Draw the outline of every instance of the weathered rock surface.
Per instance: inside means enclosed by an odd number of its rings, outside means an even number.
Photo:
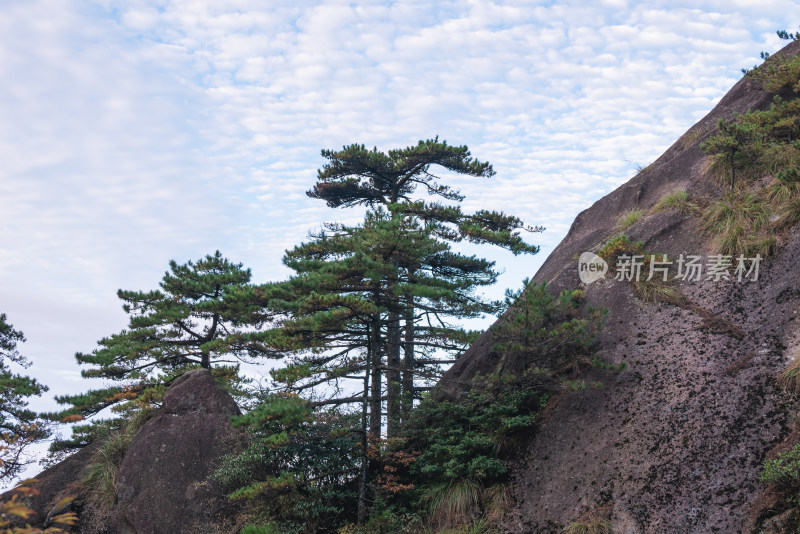
[[[153,534],[214,532],[214,525],[219,524],[232,511],[229,502],[208,480],[221,456],[231,452],[238,442],[230,424],[231,416],[239,414],[239,409],[231,397],[215,383],[208,370],[197,370],[188,373],[177,380],[164,395],[163,405],[158,414],[144,425],[134,438],[119,468],[116,481],[117,499],[111,518],[109,532],[121,534]]]
[[[585,376],[586,382],[601,381],[604,387],[564,395],[515,460],[512,490],[516,503],[504,526],[508,532],[561,532],[565,525],[599,507],[610,506],[615,533],[719,533],[754,532],[765,515],[776,515],[763,496],[767,488],[758,478],[764,457],[785,444],[795,408],[776,386],[775,377],[797,352],[800,341],[800,270],[800,226],[781,237],[779,253],[762,262],[759,281],[680,283],[689,305],[646,304],[635,296],[629,284],[613,280],[613,275],[585,287],[588,304],[609,309],[610,315],[600,340],[600,357],[610,363],[627,362],[628,369],[620,373],[593,369]],[[664,194],[684,188],[691,197],[718,198],[725,190],[703,175],[708,158],[698,145],[714,131],[717,120],[749,109],[766,107],[774,97],[746,78],[737,83],[713,110],[652,165],[578,216],[569,232],[534,277],[549,283],[554,291],[581,287],[576,260],[582,252],[595,250],[616,231],[615,223],[624,212],[638,208],[648,213]],[[634,241],[643,241],[647,250],[677,257],[681,254],[707,255],[711,253],[697,217],[666,211],[650,214],[624,232]],[[464,388],[474,374],[490,372],[498,361],[488,332],[455,364],[442,381],[443,390],[452,394]],[[783,51],[790,54],[800,53],[800,42],[791,43]]]
[[[85,534],[190,534],[223,532],[226,524],[230,523],[237,509],[209,478],[217,466],[221,457],[236,450],[242,443],[242,436],[230,426],[230,418],[240,412],[234,400],[213,379],[209,370],[202,369],[189,372],[176,380],[164,394],[162,406],[150,420],[146,422],[132,440],[117,470],[115,503],[109,514],[98,516],[93,513],[81,484],[96,447],[89,446],[36,476],[39,494],[25,501],[37,514],[29,519],[33,526],[49,527],[49,517],[64,511],[77,511],[81,516],[76,531]],[[68,496],[78,497],[72,505],[64,510],[57,509],[60,500]],[[2,496],[9,499],[10,492]]]

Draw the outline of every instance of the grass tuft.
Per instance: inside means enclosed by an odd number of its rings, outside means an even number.
[[[482,507],[485,512],[488,523],[495,524],[499,522],[503,517],[507,508],[509,507],[511,500],[510,494],[505,484],[496,484],[485,489],[482,493]]]
[[[617,222],[617,226],[620,231],[625,230],[642,219],[644,216],[644,211],[640,209],[634,209],[625,213],[619,218]]]
[[[782,226],[792,226],[800,221],[800,198],[796,198],[781,205],[778,211],[779,218],[778,223]]]
[[[698,207],[691,202],[690,203],[688,194],[685,190],[681,190],[666,194],[657,202],[652,211],[653,213],[668,209],[676,210],[681,213],[693,213]]]
[[[798,352],[794,359],[787,367],[777,378],[778,384],[785,393],[795,396],[800,396],[800,352]]]
[[[607,519],[597,519],[586,522],[573,522],[567,525],[563,530],[563,534],[613,534],[612,524]]]
[[[773,204],[780,205],[784,203],[800,197],[800,182],[788,182],[776,179],[766,188],[765,195],[767,200]]]
[[[698,128],[692,128],[682,135],[678,140],[676,144],[679,151],[685,151],[697,142],[704,132]]]
[[[633,282],[634,289],[637,295],[642,301],[652,303],[662,302],[677,305],[685,304],[686,300],[678,285],[666,283],[660,280],[654,279],[650,281],[645,281]]]
[[[439,528],[452,527],[471,523],[475,518],[479,510],[479,505],[481,498],[481,487],[475,482],[468,479],[463,479],[454,482],[442,484],[434,487],[427,493],[426,498],[429,507],[431,522]]]
[[[762,241],[769,236],[765,235],[769,221],[769,213],[764,203],[754,194],[747,192],[732,192],[713,202],[707,207],[703,214],[703,230],[712,236],[712,246],[717,253],[731,256],[740,253],[749,256],[759,250],[763,250],[768,243]],[[771,248],[774,244],[766,248]]]
[[[152,410],[140,410],[132,415],[122,428],[111,433],[98,447],[90,459],[82,485],[86,492],[90,522],[96,526],[103,525],[116,500],[116,478],[119,466],[122,461],[129,446],[136,434],[152,414]]]

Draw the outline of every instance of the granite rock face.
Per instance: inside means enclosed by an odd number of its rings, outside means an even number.
[[[241,413],[233,398],[217,384],[208,370],[202,369],[187,373],[176,380],[164,394],[162,406],[139,430],[128,447],[117,471],[115,503],[109,513],[96,514],[83,482],[88,466],[99,451],[96,444],[90,445],[36,476],[38,494],[25,501],[36,513],[27,520],[34,526],[44,528],[52,525],[50,518],[58,513],[73,511],[79,514],[80,522],[72,530],[81,534],[168,534],[225,532],[227,526],[234,523],[238,507],[229,501],[222,490],[209,478],[223,456],[239,449],[243,444],[243,435],[231,427],[230,418]],[[74,498],[65,505],[64,497]],[[1,497],[10,499],[11,491]]]
[[[599,341],[600,357],[611,364],[627,363],[627,370],[617,373],[593,368],[582,379],[602,382],[602,387],[558,396],[545,419],[513,461],[512,491],[516,503],[503,528],[510,532],[559,532],[570,522],[603,508],[611,519],[615,533],[759,532],[766,518],[780,513],[758,475],[764,458],[790,446],[795,407],[776,385],[775,379],[800,348],[800,226],[779,235],[779,252],[761,263],[758,281],[680,282],[686,304],[646,303],[636,297],[630,284],[613,280],[614,265],[606,278],[584,286],[578,276],[578,257],[585,251],[596,251],[616,231],[616,221],[628,210],[641,209],[647,215],[624,232],[633,241],[643,241],[646,250],[677,257],[681,254],[708,256],[713,252],[697,217],[672,211],[651,212],[662,195],[684,189],[691,198],[718,199],[726,190],[705,176],[708,159],[699,144],[715,131],[717,120],[768,106],[774,97],[746,77],[736,84],[717,106],[648,168],[580,214],[567,235],[533,278],[557,291],[584,287],[588,304],[609,309],[609,318]],[[487,331],[447,373],[440,384],[443,393],[458,396],[476,373],[492,372],[498,360]],[[781,53],[800,54],[800,42],[791,43]]]
[[[119,468],[116,481],[117,496],[108,531],[123,534],[150,534],[214,532],[213,526],[221,523],[231,514],[231,507],[225,496],[207,480],[222,456],[231,452],[237,445],[237,437],[230,426],[230,418],[240,413],[236,403],[213,379],[209,370],[202,369],[187,373],[170,386],[163,399],[163,404],[157,415],[147,422],[134,437]]]

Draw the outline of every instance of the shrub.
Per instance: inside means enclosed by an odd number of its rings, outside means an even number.
[[[73,512],[58,513],[48,518],[48,522],[52,525],[44,530],[27,525],[23,527],[19,526],[36,512],[25,504],[25,499],[38,495],[39,491],[34,487],[35,479],[29,479],[20,483],[10,492],[10,496],[4,502],[0,502],[0,533],[5,534],[67,534],[72,530],[68,527],[75,526],[78,522],[78,516]],[[51,509],[56,510],[66,510],[75,497],[70,496],[62,499]]]
[[[276,394],[264,397],[259,405],[247,414],[233,418],[233,425],[247,428],[250,442],[242,452],[224,457],[213,477],[230,491],[229,499],[242,500],[260,511],[260,523],[268,525],[257,528],[279,528],[285,531],[309,529],[315,532],[334,531],[352,520],[356,491],[352,482],[360,464],[359,457],[358,434],[351,430],[358,427],[357,416],[336,411],[315,412],[307,401],[297,396]]]
[[[790,450],[779,454],[774,460],[766,460],[761,474],[761,480],[765,482],[769,482],[777,484],[780,488],[787,491],[796,492],[800,489],[800,442]]]
[[[492,348],[501,356],[497,368],[490,375],[474,377],[465,396],[456,401],[446,398],[424,399],[414,411],[404,430],[406,450],[419,451],[416,459],[402,474],[414,489],[407,494],[408,507],[427,510],[429,522],[438,529],[460,527],[459,532],[482,532],[485,526],[502,516],[508,497],[504,487],[508,474],[503,458],[524,435],[529,435],[536,424],[538,415],[552,392],[564,388],[558,375],[576,359],[589,361],[595,337],[606,314],[584,306],[582,291],[565,291],[556,296],[550,295],[546,285],[526,281],[523,291],[507,293],[508,311],[493,329],[496,345]]]
[[[525,371],[519,366],[519,362],[556,372],[575,359],[589,357],[594,338],[602,325],[606,312],[589,307],[582,309],[585,294],[580,290],[564,290],[556,298],[550,294],[545,283],[536,283],[526,279],[523,283],[523,289],[517,292],[507,291],[505,303],[509,311],[493,328],[495,343],[493,348],[500,356],[499,373]]]
[[[610,261],[623,254],[628,254],[635,253],[640,254],[643,250],[643,243],[639,242],[630,242],[629,238],[624,235],[620,235],[611,239],[598,251],[598,255],[604,259]]]
[[[662,302],[678,305],[685,303],[685,298],[673,279],[665,281],[655,270],[652,278],[648,280],[654,255],[657,261],[662,261],[666,254],[653,254],[645,250],[642,242],[631,242],[626,236],[622,235],[611,239],[599,250],[598,255],[610,263],[615,262],[621,255],[638,256],[643,256],[640,269],[641,276],[639,280],[630,280],[636,294],[642,301],[651,303]]]
[[[538,412],[545,406],[549,392],[559,388],[559,381],[544,371],[532,370],[518,375],[493,375],[475,377],[465,397],[456,402],[446,399],[424,399],[414,411],[405,429],[405,449],[419,451],[415,462],[401,474],[413,489],[407,493],[405,503],[412,510],[424,510],[430,524],[438,529],[466,526],[490,517],[495,520],[501,516],[506,497],[501,487],[509,475],[502,457],[513,447],[519,435],[535,427]]]
[[[790,87],[795,92],[800,91],[800,57],[796,56],[789,58],[782,56],[769,56],[765,62],[760,66],[748,72],[748,75],[760,82],[765,90],[773,92],[777,92],[786,87]]]

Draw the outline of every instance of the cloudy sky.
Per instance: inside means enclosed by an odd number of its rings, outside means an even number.
[[[515,287],[536,269],[565,234],[574,216],[651,162],[717,102],[764,50],[773,52],[782,46],[775,29],[797,29],[800,6],[789,0],[625,2],[446,1],[282,2],[235,0],[4,0],[0,14],[0,275],[0,309],[29,338],[22,351],[35,363],[30,371],[59,394],[86,389],[72,354],[93,349],[95,340],[124,328],[126,319],[115,296],[116,289],[154,289],[171,259],[184,262],[217,250],[252,269],[257,282],[285,278],[280,256],[324,221],[353,220],[354,213],[333,210],[305,195],[323,161],[318,151],[356,142],[384,149],[406,146],[437,135],[451,144],[467,144],[475,157],[492,162],[498,175],[491,181],[452,180],[467,195],[466,208],[504,209],[548,230],[530,237],[543,248],[539,255],[519,258],[486,251],[507,270],[500,284]],[[54,407],[49,397],[35,404],[41,409]]]

